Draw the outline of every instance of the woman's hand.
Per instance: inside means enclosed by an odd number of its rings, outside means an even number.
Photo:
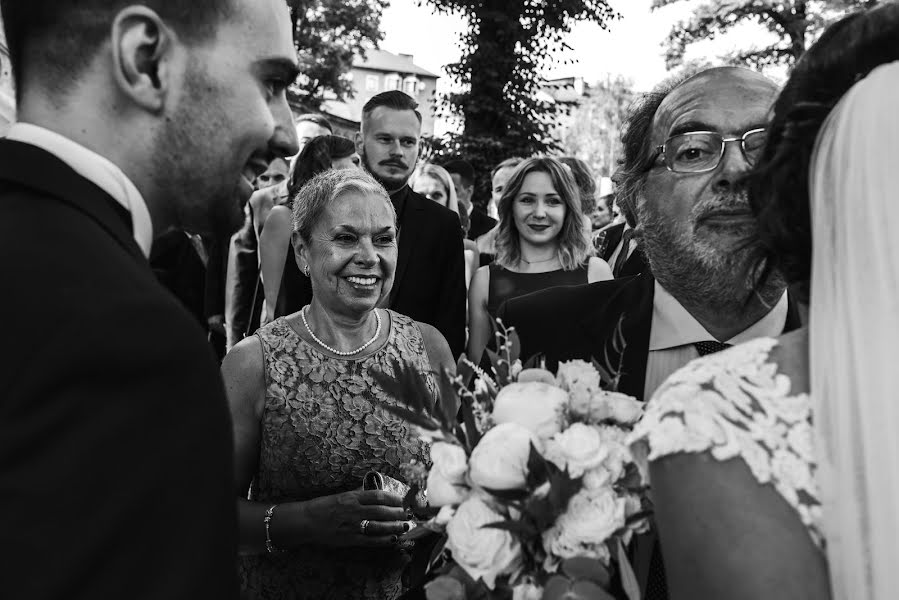
[[[411,517],[402,506],[403,498],[396,494],[380,490],[369,490],[365,491],[354,491],[317,498],[299,504],[309,527],[310,539],[315,539],[317,544],[341,547],[374,547],[395,545],[399,536],[407,532],[410,527],[409,521]],[[364,520],[368,521],[364,534],[361,525]]]

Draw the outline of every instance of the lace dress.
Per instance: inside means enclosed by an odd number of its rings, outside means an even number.
[[[366,472],[374,469],[402,481],[401,466],[413,460],[426,461],[427,448],[404,421],[377,407],[377,402],[396,403],[375,384],[370,374],[373,369],[390,373],[394,358],[428,374],[428,385],[436,401],[437,388],[420,331],[412,319],[389,310],[390,333],[386,344],[372,355],[359,360],[330,358],[300,338],[283,317],[257,331],[263,349],[266,387],[259,465],[252,484],[251,500],[273,504],[308,499],[358,489]],[[401,576],[409,556],[401,550],[338,548],[310,546],[279,554],[262,554],[239,558],[243,597],[250,599],[393,599],[403,592]]]
[[[820,507],[809,394],[790,395],[790,377],[777,373],[777,365],[768,361],[769,353],[778,344],[774,338],[761,338],[693,361],[672,375],[654,395],[641,422],[636,426],[629,440],[636,456],[645,463],[673,454],[684,453],[707,453],[720,462],[738,457],[744,461],[760,484],[770,484],[796,511],[815,543],[823,548]]]

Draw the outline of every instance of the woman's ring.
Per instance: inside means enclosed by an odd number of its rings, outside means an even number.
[[[366,533],[367,528],[371,522],[367,519],[365,519],[360,522],[360,530],[361,534],[365,535]]]

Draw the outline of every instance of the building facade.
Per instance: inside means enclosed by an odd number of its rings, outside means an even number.
[[[345,135],[351,131],[358,131],[363,107],[372,96],[388,90],[400,90],[412,97],[418,102],[422,118],[422,134],[431,135],[434,131],[434,109],[436,97],[436,87],[438,76],[415,64],[412,55],[404,54],[395,54],[382,50],[369,49],[364,58],[358,56],[354,61],[350,76],[354,90],[354,96],[342,102],[327,99],[322,105],[322,113],[332,121],[338,134]]]

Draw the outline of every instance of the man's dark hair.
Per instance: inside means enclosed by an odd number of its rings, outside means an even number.
[[[773,274],[781,273],[801,296],[807,298],[811,273],[812,251],[812,227],[810,209],[810,168],[819,133],[836,105],[853,86],[880,65],[899,60],[899,4],[887,3],[875,8],[850,14],[830,26],[798,61],[774,106],[765,146],[746,182],[751,206],[758,219],[757,239],[751,241],[759,247],[754,266],[760,288]]]
[[[462,183],[465,187],[472,187],[475,183],[475,172],[473,166],[467,161],[463,159],[453,159],[442,165],[445,170],[451,174],[455,174],[459,175]]]
[[[310,113],[309,113],[298,116],[295,120],[295,124],[298,124],[302,122],[311,122],[326,129],[333,134],[333,129],[332,125],[328,119],[321,115]]]
[[[51,91],[62,93],[70,89],[94,57],[96,52],[109,37],[110,29],[117,12],[130,5],[141,4],[153,10],[184,39],[190,42],[203,42],[214,36],[220,21],[233,12],[233,0],[0,0],[0,4],[16,89],[17,99],[21,98],[24,80],[32,72],[39,72],[42,81],[51,86]]]
[[[635,207],[637,198],[642,188],[654,160],[652,144],[652,124],[659,107],[668,95],[683,84],[705,69],[692,69],[666,79],[650,92],[638,97],[630,107],[625,121],[621,138],[624,155],[613,178],[618,187],[616,197],[619,206],[628,224],[634,227],[636,223]]]
[[[412,110],[421,124],[423,118],[418,110],[418,103],[410,96],[399,90],[392,90],[380,93],[374,96],[365,103],[362,110],[362,115],[363,121],[369,117],[372,112],[379,107],[384,107],[399,111]]]

